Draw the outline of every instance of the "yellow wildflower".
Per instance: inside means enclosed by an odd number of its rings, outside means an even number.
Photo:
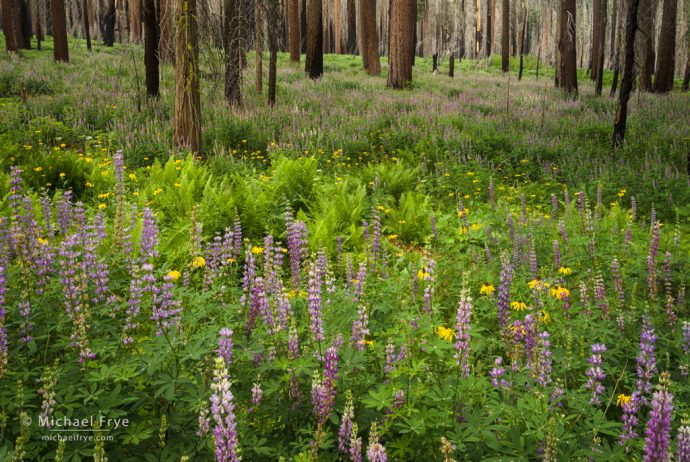
[[[617,400],[616,405],[621,407],[631,401],[631,395],[620,394],[617,396]]]
[[[440,338],[444,340],[451,341],[453,340],[455,336],[455,332],[451,329],[443,326],[439,326],[437,329],[437,334]]]
[[[524,311],[527,307],[527,306],[524,302],[518,301],[514,301],[511,304],[511,306],[514,310],[519,311]]]
[[[205,258],[201,256],[198,256],[194,258],[192,262],[192,266],[196,268],[200,268],[204,267],[206,263]]]
[[[572,274],[572,269],[568,267],[563,267],[563,266],[559,268],[559,273],[562,275],[568,275]]]
[[[176,281],[181,277],[181,273],[179,271],[175,270],[172,270],[167,273],[166,278],[172,281]]]
[[[495,291],[495,287],[491,284],[485,282],[480,289],[480,294],[484,294],[488,296],[489,296]]]

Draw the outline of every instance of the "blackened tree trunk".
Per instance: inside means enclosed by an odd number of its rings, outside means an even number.
[[[55,61],[64,62],[68,62],[69,60],[65,9],[64,0],[52,0],[51,8],[52,14],[54,49],[54,57]]]
[[[559,87],[563,89],[568,93],[576,95],[578,90],[577,77],[576,48],[576,0],[561,0],[560,11],[560,36],[559,49],[560,60]]]
[[[88,52],[92,50],[91,35],[90,30],[89,13],[88,4],[87,0],[82,0],[82,17],[85,36],[87,48]],[[39,50],[40,48],[40,40],[39,42]]]
[[[408,85],[412,82],[412,58],[414,50],[414,42],[410,24],[415,22],[416,0],[390,0],[389,42],[389,64],[387,85],[396,89],[401,89]]]
[[[355,0],[347,0],[347,54],[356,54],[357,48],[357,42],[356,19],[356,9]]]
[[[510,0],[502,0],[502,25],[501,46],[502,66],[502,70],[504,73],[509,72],[510,68],[509,58],[510,58],[509,42],[510,24],[509,20],[510,14]]]
[[[115,4],[115,0],[108,0],[103,11],[102,10],[101,27],[104,45],[110,47],[114,46],[115,38],[116,11]]]
[[[663,13],[661,27],[661,31],[657,56],[657,65],[655,74],[654,91],[657,93],[668,93],[673,89],[675,65],[676,27],[677,5],[677,0],[664,0],[663,7]]]
[[[268,104],[271,108],[275,105],[276,99],[277,71],[277,56],[279,45],[279,10],[280,8],[278,0],[266,0],[267,8],[268,39],[269,55],[268,88]]]
[[[178,148],[187,149],[194,153],[199,153],[201,146],[201,122],[199,84],[199,73],[198,24],[196,0],[175,0],[175,7],[175,95],[173,129],[173,144]]]
[[[625,55],[621,88],[614,126],[613,137],[613,144],[614,148],[619,146],[623,143],[625,135],[627,118],[627,108],[628,102],[633,85],[634,75],[635,49],[635,33],[638,28],[638,11],[641,0],[630,0],[627,16],[625,38]]]
[[[19,42],[19,47],[25,49],[31,49],[32,25],[30,11],[26,0],[16,0],[16,5],[18,9],[17,13],[19,18],[18,24],[17,35]]]
[[[18,51],[19,45],[17,37],[15,14],[16,11],[13,0],[2,0],[2,10],[3,30],[5,37],[6,50],[9,52],[14,52]]]
[[[601,14],[599,17],[599,38],[597,55],[596,76],[595,92],[597,96],[601,96],[601,91],[604,85],[604,56],[606,52],[606,23],[608,19],[607,7],[608,9],[607,0],[599,0],[599,11]]]
[[[527,10],[526,5],[523,10],[523,17],[521,34],[520,45],[520,52],[519,71],[518,80],[522,80],[523,70],[523,65],[525,49],[526,32],[527,20]]]
[[[256,89],[257,93],[261,94],[263,90],[263,35],[262,12],[262,0],[255,0],[255,71]],[[269,23],[269,28],[272,26],[277,28],[277,24],[273,23]]]
[[[317,79],[321,77],[323,73],[323,49],[322,0],[308,0],[307,7],[307,45],[305,63],[305,70],[310,79]]]
[[[289,42],[290,60],[294,63],[299,63],[300,59],[300,34],[299,11],[299,0],[289,0],[289,11],[288,26]]]
[[[241,61],[243,53],[241,45],[242,37],[241,38],[242,29],[240,26],[242,10],[241,9],[240,0],[224,0],[224,32],[223,36],[224,42],[225,64],[225,77],[224,96],[228,104],[238,106],[242,104],[241,80],[241,73],[242,65]]]
[[[155,0],[143,0],[144,39],[144,57],[146,73],[146,90],[148,95],[154,97],[158,97],[159,93],[159,57],[158,53],[159,39],[159,21],[156,13]]]

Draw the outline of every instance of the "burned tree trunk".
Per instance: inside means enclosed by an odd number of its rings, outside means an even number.
[[[638,27],[637,19],[640,0],[630,0],[627,16],[625,38],[625,53],[624,64],[620,95],[615,119],[613,135],[613,144],[614,148],[619,146],[623,143],[625,135],[627,118],[627,107],[634,80],[635,44],[635,33]]]
[[[158,53],[159,39],[159,23],[156,13],[155,0],[143,0],[144,38],[144,56],[146,75],[146,88],[148,96],[158,97],[159,93],[159,57]]]

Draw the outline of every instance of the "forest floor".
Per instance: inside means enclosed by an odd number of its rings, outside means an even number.
[[[235,431],[244,460],[338,460],[339,424],[352,404],[357,436],[374,449],[377,432],[391,460],[442,460],[441,437],[450,440],[456,460],[531,460],[547,451],[558,460],[640,460],[654,387],[659,384],[674,395],[673,448],[690,400],[690,315],[686,293],[690,248],[690,188],[686,162],[690,146],[690,94],[632,95],[625,145],[615,151],[610,147],[616,99],[595,96],[592,82],[582,73],[578,100],[553,88],[553,71],[526,57],[525,77],[518,82],[515,59],[508,75],[501,73],[499,59],[463,60],[450,79],[445,59],[438,74],[431,73],[431,60],[417,58],[412,89],[387,90],[385,58],[380,76],[366,76],[358,57],[326,55],[324,77],[313,82],[284,54],[279,54],[277,103],[272,109],[255,89],[254,54],[248,54],[242,109],[229,108],[223,101],[222,59],[216,49],[203,48],[201,69],[203,160],[172,150],[173,67],[161,66],[161,98],[149,101],[144,94],[143,50],[135,45],[85,50],[84,41],[70,40],[70,64],[54,64],[50,46],[0,58],[0,333],[7,332],[6,368],[0,352],[0,460],[9,459],[24,446],[27,460],[48,460],[63,451],[67,460],[81,460],[103,451],[113,460],[211,460],[215,441],[201,429],[206,415],[217,428],[216,443],[232,433],[220,424],[231,405],[219,410],[209,399],[234,400]],[[111,433],[118,443],[71,442],[65,446],[41,438],[48,431],[37,424],[39,413],[85,418],[97,414],[130,418],[132,425]],[[638,436],[622,437],[624,402],[637,399]],[[233,396],[221,395],[216,382],[230,376]],[[603,375],[591,370],[603,361]]]

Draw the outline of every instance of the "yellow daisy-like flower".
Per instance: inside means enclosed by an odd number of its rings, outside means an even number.
[[[133,181],[136,180],[136,174],[132,173],[131,172],[128,176],[129,179]]]
[[[48,245],[49,241],[46,239],[42,238],[38,237],[40,238],[37,238],[37,242],[43,246]]]
[[[488,283],[483,283],[482,287],[480,289],[480,294],[484,294],[488,296],[489,296],[495,291],[495,287],[492,284]]]
[[[559,273],[562,275],[571,275],[572,273],[572,269],[568,267],[560,267],[559,269]]]
[[[511,301],[511,306],[514,310],[519,311],[524,311],[527,307],[527,306],[524,302],[518,301],[513,301],[512,303]]]
[[[196,256],[192,261],[192,266],[196,268],[202,268],[204,267],[206,263],[205,258],[201,256]]]
[[[550,294],[553,297],[562,300],[570,296],[570,291],[566,288],[561,286],[557,286],[557,287],[551,289]]]
[[[620,407],[621,407],[631,401],[631,395],[620,394],[617,396],[617,400],[616,405]]]
[[[538,316],[538,320],[543,323],[548,323],[550,320],[551,319],[549,313],[543,310],[539,312]]]
[[[252,254],[256,255],[263,254],[264,250],[262,247],[254,246],[251,250]]]
[[[172,281],[176,281],[181,277],[181,273],[179,271],[175,270],[172,270],[167,273],[166,278]]]
[[[453,340],[455,336],[455,332],[451,329],[443,326],[439,326],[437,329],[437,334],[440,338],[444,340],[451,341]]]

